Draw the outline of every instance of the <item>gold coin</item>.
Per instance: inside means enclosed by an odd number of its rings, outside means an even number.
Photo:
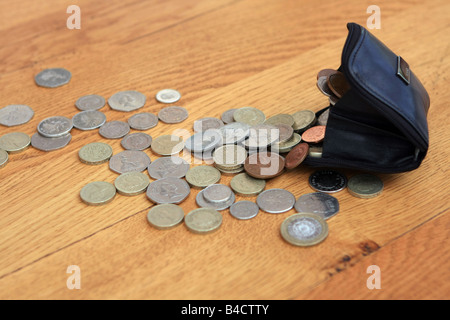
[[[31,140],[30,136],[24,133],[20,132],[13,132],[4,135],[0,137],[0,149],[2,149],[8,152],[9,153],[18,153],[26,149],[30,145],[31,141]]]
[[[316,121],[316,117],[314,112],[310,110],[302,110],[294,113],[292,116],[294,119],[294,123],[293,127],[295,131],[300,131],[300,132],[305,130],[312,126]]]
[[[279,143],[277,143],[272,146],[272,150],[273,150],[279,153],[286,153],[290,151],[297,145],[302,141],[300,134],[294,133],[292,137],[292,138],[287,141]]]
[[[239,122],[247,124],[251,126],[259,124],[261,124],[265,121],[266,117],[262,111],[256,108],[252,107],[245,107],[237,109],[233,114],[233,117],[236,122]]]
[[[281,226],[281,235],[290,244],[298,246],[312,246],[321,242],[328,236],[328,225],[322,217],[316,214],[308,213],[299,213],[290,216],[284,220]]]
[[[185,223],[187,228],[192,232],[200,234],[205,234],[210,233],[217,230],[221,226],[222,222],[222,216],[217,210],[209,208],[201,208],[190,211],[185,218]]]
[[[295,122],[293,116],[289,114],[277,114],[265,120],[264,124],[276,125],[281,124],[285,124],[292,127],[293,126]]]
[[[189,169],[186,174],[186,181],[193,187],[199,188],[203,188],[216,183],[220,180],[221,174],[219,170],[211,166],[205,165],[200,165]]]
[[[123,173],[116,178],[114,184],[116,188],[118,193],[124,195],[128,196],[132,196],[140,194],[145,192],[150,182],[148,176],[141,172],[131,171],[133,172],[129,172]]]
[[[147,219],[150,225],[156,228],[161,230],[165,230],[170,229],[178,225],[183,221],[184,217],[184,213],[183,209],[179,206],[175,204],[160,204],[155,206],[150,209],[147,215]]]
[[[252,177],[245,173],[242,173],[237,175],[231,179],[230,184],[231,188],[238,194],[245,196],[253,196],[258,194],[264,190],[266,185],[265,180],[261,179],[257,179]]]
[[[366,199],[373,198],[377,196],[383,191],[384,185],[381,179],[374,175],[368,174],[361,174],[353,176],[349,179],[348,184],[348,190],[350,194],[356,197]]]
[[[184,142],[182,138],[178,136],[174,135],[165,135],[157,137],[153,141],[151,147],[152,151],[162,156],[168,156],[179,153],[184,147]]]
[[[105,143],[99,142],[94,142],[86,145],[81,148],[78,153],[81,162],[88,164],[93,165],[101,164],[107,162],[111,157],[113,153],[113,150],[111,146]]]
[[[110,183],[102,181],[96,181],[88,184],[81,189],[80,194],[82,201],[89,205],[96,206],[106,204],[112,201],[116,193],[116,189],[114,185]]]

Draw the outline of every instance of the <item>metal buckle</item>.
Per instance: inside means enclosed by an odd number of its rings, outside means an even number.
[[[397,75],[402,79],[409,85],[410,83],[410,78],[411,72],[408,63],[400,56],[398,56],[397,59]]]

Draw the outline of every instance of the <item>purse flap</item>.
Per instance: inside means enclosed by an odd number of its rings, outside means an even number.
[[[347,26],[349,33],[343,50],[341,68],[350,84],[359,94],[375,108],[384,115],[421,151],[427,151],[429,142],[428,135],[427,114],[430,103],[428,94],[423,86],[404,60],[395,54],[373,35],[360,25],[350,22]]]

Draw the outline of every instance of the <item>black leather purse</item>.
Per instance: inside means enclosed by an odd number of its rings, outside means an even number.
[[[418,168],[427,153],[429,144],[427,114],[430,103],[428,94],[419,80],[403,59],[395,54],[380,41],[360,25],[351,22],[347,26],[349,33],[342,54],[341,65],[338,70],[343,73],[351,87],[330,109],[322,150],[322,158],[308,157],[303,161],[306,165],[356,169],[384,173],[395,173],[408,171]],[[326,109],[317,112],[318,117]]]

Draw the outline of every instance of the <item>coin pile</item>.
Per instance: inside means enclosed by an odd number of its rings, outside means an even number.
[[[222,223],[222,215],[219,211],[227,209],[235,219],[246,220],[256,217],[260,210],[272,214],[281,214],[294,208],[297,213],[286,218],[280,227],[281,235],[287,242],[297,246],[311,246],[321,242],[328,236],[328,226],[326,221],[339,212],[339,202],[332,194],[347,188],[351,195],[364,199],[373,198],[383,191],[383,183],[378,177],[367,174],[356,175],[348,179],[342,172],[326,169],[314,171],[309,178],[309,185],[315,192],[302,195],[297,198],[288,190],[277,188],[265,190],[266,180],[274,178],[300,165],[307,156],[322,157],[321,145],[325,137],[329,108],[317,114],[310,110],[301,110],[291,114],[281,113],[268,117],[259,109],[252,107],[235,108],[225,111],[220,118],[206,117],[196,120],[193,126],[194,134],[186,140],[176,135],[166,134],[155,138],[143,132],[130,133],[131,129],[141,131],[152,129],[161,121],[168,124],[178,124],[189,117],[186,107],[168,106],[161,109],[158,115],[147,112],[135,113],[125,121],[106,121],[106,116],[98,110],[105,106],[106,100],[99,95],[91,94],[79,98],[74,104],[80,111],[71,119],[61,116],[52,116],[41,121],[31,139],[28,135],[18,132],[10,133],[0,137],[0,168],[7,164],[9,153],[20,152],[30,145],[41,150],[48,151],[62,148],[70,142],[72,127],[84,131],[98,129],[101,136],[107,139],[120,139],[124,151],[114,154],[111,146],[102,142],[89,143],[79,150],[78,155],[81,162],[88,165],[97,165],[108,162],[110,170],[118,174],[113,184],[103,181],[93,181],[84,186],[80,192],[81,201],[89,205],[103,205],[112,201],[117,193],[126,196],[134,196],[145,193],[147,198],[155,204],[148,212],[147,219],[150,225],[161,230],[170,229],[184,222],[188,230],[202,235],[219,229]],[[317,86],[329,99],[332,107],[350,88],[344,76],[338,70],[326,69],[320,71],[317,77]],[[112,110],[123,112],[132,112],[144,107],[147,96],[137,91],[129,90],[115,93],[107,101]],[[23,105],[11,105],[0,109],[0,125],[13,126],[27,123],[35,114],[30,107]],[[71,78],[70,72],[64,69],[46,69],[35,77],[36,84],[43,87],[54,88],[68,83]],[[165,104],[172,104],[180,100],[181,93],[173,89],[165,89],[158,92],[155,97],[156,101]],[[196,196],[196,203],[201,208],[190,211],[185,218],[183,209],[178,205],[190,195],[191,187],[200,189]],[[191,153],[193,157],[214,164],[191,166],[187,161],[177,156],[183,149]],[[233,175],[229,186],[219,183],[222,174]],[[236,201],[236,194],[243,196],[256,196],[256,202],[247,200]],[[149,149],[160,156],[153,162],[145,152]],[[154,181],[150,182],[145,170]]]

